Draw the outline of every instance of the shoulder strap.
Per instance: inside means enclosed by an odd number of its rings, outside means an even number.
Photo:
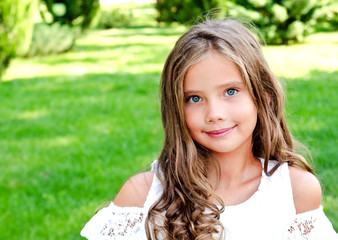
[[[151,171],[154,172],[152,183],[145,202],[143,208],[145,209],[149,209],[160,197],[163,191],[161,182],[160,181],[158,177],[159,174],[161,174],[160,168],[159,167],[158,160],[156,160],[152,163],[151,167]]]
[[[277,204],[282,204],[287,211],[289,211],[290,216],[295,216],[296,212],[293,199],[293,195],[291,181],[290,177],[289,172],[288,164],[286,162],[281,164],[271,176],[267,176],[263,171],[264,177],[264,182],[267,186],[267,191],[269,192],[269,196],[273,197]],[[272,161],[270,160],[268,164],[268,171],[277,165],[277,161]]]

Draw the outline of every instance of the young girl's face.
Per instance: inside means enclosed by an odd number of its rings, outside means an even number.
[[[184,84],[184,92],[185,98],[184,109],[185,119],[192,138],[198,143],[212,151],[216,157],[236,151],[251,151],[252,136],[257,120],[257,109],[249,93],[244,85],[241,75],[235,64],[218,54],[214,53],[210,53],[207,57],[191,67],[187,72]]]

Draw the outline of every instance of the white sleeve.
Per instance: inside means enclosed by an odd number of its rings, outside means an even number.
[[[323,210],[322,205],[318,209],[299,214],[297,214],[291,225],[288,230],[287,236],[288,236],[287,240],[304,240],[302,239],[311,240],[338,240],[338,236],[329,220],[326,216]]]
[[[131,207],[119,207],[115,205],[112,201],[109,206],[102,209],[94,215],[81,231],[81,236],[85,237],[89,240],[108,240],[131,239],[146,239],[145,230],[144,224],[147,213],[143,208]]]

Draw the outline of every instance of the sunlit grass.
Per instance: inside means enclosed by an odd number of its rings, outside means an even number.
[[[316,34],[307,38],[307,44],[298,44],[291,47],[287,46],[276,46],[266,47],[264,50],[265,55],[269,60],[272,70],[280,77],[291,78],[295,78],[299,77],[305,80],[311,78],[310,70],[325,70],[325,72],[335,72],[338,68],[338,63],[336,46],[337,46],[338,33],[333,33],[329,34]]]
[[[28,59],[15,59],[0,84],[0,135],[0,153],[2,158],[0,164],[0,239],[81,239],[79,232],[85,223],[102,203],[113,198],[124,181],[156,158],[160,150],[163,136],[160,118],[158,88],[161,70],[166,57],[180,34],[184,32],[184,27],[153,27],[106,30],[92,30],[80,39],[72,52],[61,55]],[[336,182],[338,125],[337,64],[338,48],[336,34],[325,34],[323,39],[332,39],[323,43],[317,39],[322,36],[313,36],[308,43],[293,46],[265,47],[264,51],[273,69],[282,80],[287,91],[287,117],[293,134],[308,146],[313,155],[315,167],[324,189],[323,205],[334,226],[338,230],[338,191]]]

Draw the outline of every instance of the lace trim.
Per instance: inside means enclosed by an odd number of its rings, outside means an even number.
[[[290,228],[288,230],[291,234],[298,230],[301,235],[302,236],[306,236],[310,235],[311,232],[315,227],[316,218],[310,217],[308,220],[300,221],[296,219],[294,221]]]
[[[109,220],[108,223],[104,224],[100,232],[101,237],[102,236],[108,236],[113,237],[124,236],[128,234],[132,233],[136,231],[134,228],[139,228],[138,224],[142,222],[144,218],[144,213],[139,213],[137,217],[135,214],[126,213],[122,213],[118,214],[113,212],[112,215],[112,220]],[[116,224],[116,221],[120,222]],[[116,225],[116,228],[112,227]]]

